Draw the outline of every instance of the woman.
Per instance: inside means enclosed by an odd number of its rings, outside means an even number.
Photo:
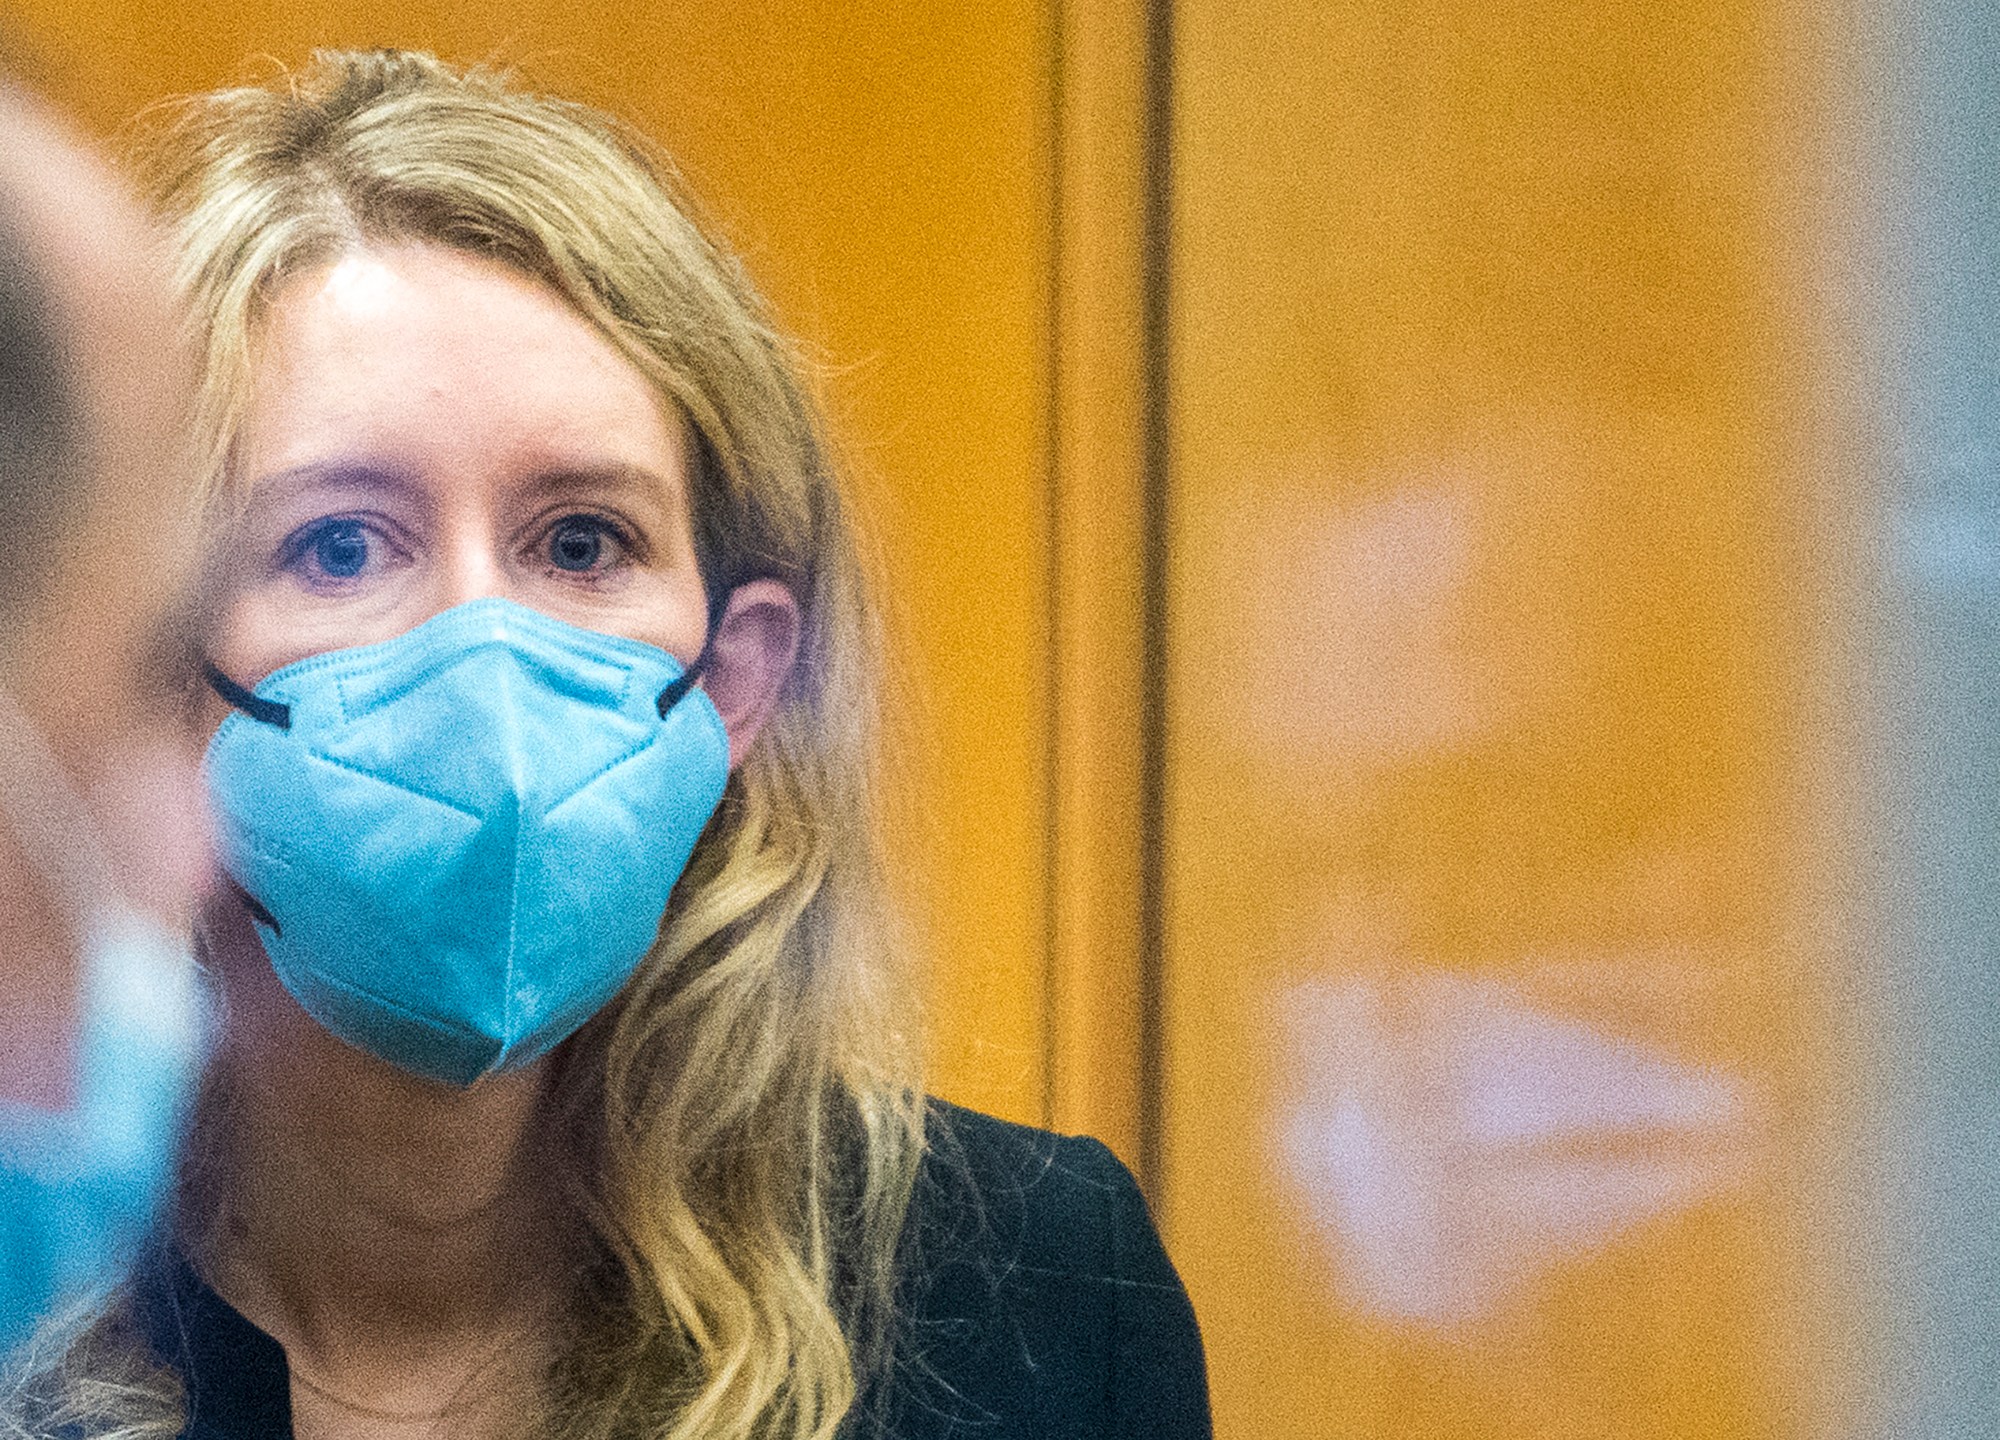
[[[211,547],[203,649],[210,783],[227,881],[201,927],[228,1019],[200,1107],[172,1239],[94,1321],[46,1341],[15,1405],[28,1428],[72,1434],[832,1436],[1206,1434],[1206,1407],[1194,1321],[1129,1178],[1106,1151],[920,1101],[870,818],[876,639],[845,510],[797,363],[734,261],[696,228],[665,167],[604,117],[408,54],[328,54],[282,89],[229,91],[189,104],[157,140],[155,170],[206,367],[198,428]]]

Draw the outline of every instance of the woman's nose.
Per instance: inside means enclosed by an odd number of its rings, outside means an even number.
[[[441,611],[477,599],[493,597],[518,598],[511,594],[511,578],[499,546],[493,540],[489,526],[469,520],[447,531],[440,546],[436,568],[435,609]]]

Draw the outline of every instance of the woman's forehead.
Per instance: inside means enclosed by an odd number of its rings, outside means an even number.
[[[681,472],[685,447],[677,411],[646,374],[553,288],[501,262],[443,247],[417,244],[363,246],[288,278],[273,296],[255,359],[238,452],[246,478],[328,461],[337,452],[399,449],[414,453],[548,451],[548,461],[590,468],[631,467]]]

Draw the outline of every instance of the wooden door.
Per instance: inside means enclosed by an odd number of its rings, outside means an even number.
[[[1171,1240],[1208,1331],[1220,1434],[1297,1437],[1797,1437],[1842,1434],[1865,1387],[1841,1265],[1825,1263],[1855,1075],[1838,1054],[1856,972],[1838,918],[1838,780],[1829,777],[1842,555],[1836,540],[1857,472],[1829,399],[1838,370],[1813,276],[1839,238],[1822,190],[1834,102],[1823,43],[1765,4],[1252,3],[1182,0],[1173,7],[1169,704],[1163,1193]]]

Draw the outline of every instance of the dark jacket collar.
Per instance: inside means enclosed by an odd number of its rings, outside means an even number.
[[[179,1372],[187,1388],[188,1419],[182,1440],[287,1440],[292,1434],[289,1369],[283,1348],[209,1287],[180,1253],[163,1251],[148,1259],[135,1276],[134,1315],[157,1358]]]

